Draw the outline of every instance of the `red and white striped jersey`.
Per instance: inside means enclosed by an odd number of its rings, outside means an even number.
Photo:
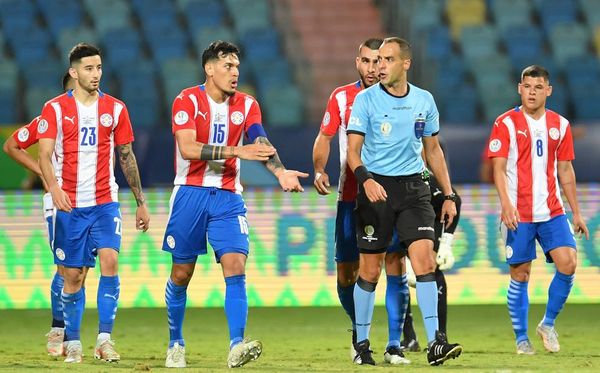
[[[114,172],[114,146],[131,143],[134,139],[133,132],[127,108],[123,102],[100,91],[97,101],[89,107],[79,103],[70,91],[49,101],[45,104],[37,126],[38,138],[50,138],[56,140],[53,162],[59,185],[68,194],[73,207],[86,207],[118,201],[118,186],[115,181]]]
[[[19,128],[11,135],[14,139],[20,149],[26,149],[38,142],[37,135],[37,130],[38,122],[40,119],[39,115],[28,124]]]
[[[217,103],[207,95],[204,84],[184,89],[175,99],[172,108],[172,131],[174,135],[179,130],[187,129],[196,130],[196,141],[205,144],[221,146],[243,146],[243,136],[253,124],[263,125],[260,108],[256,100],[251,96],[241,92],[237,92],[222,103]],[[236,157],[228,159],[209,161],[184,159],[176,143],[175,150],[175,185],[189,185],[207,187],[214,187],[238,193],[242,192],[243,188],[240,182],[240,159]]]
[[[499,116],[494,124],[488,146],[488,158],[500,157],[507,158],[507,176],[510,201],[517,207],[521,222],[542,222],[565,213],[561,197],[557,173],[557,161],[574,160],[573,140],[569,123],[565,118],[554,112],[549,110],[538,120],[531,118],[518,107]]]
[[[340,130],[339,139],[340,169],[340,174],[338,188],[338,201],[355,201],[357,193],[357,182],[353,173],[347,164],[347,139],[346,130],[355,97],[362,89],[360,81],[336,88],[332,93],[328,101],[326,110],[321,125],[321,132],[332,137]]]

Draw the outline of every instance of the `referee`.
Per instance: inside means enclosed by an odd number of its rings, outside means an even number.
[[[406,245],[417,280],[416,288],[418,301],[423,317],[428,340],[428,351],[427,358],[430,365],[439,365],[448,359],[458,357],[462,351],[462,345],[448,343],[445,334],[439,331],[437,309],[437,289],[434,272],[436,265],[433,252],[435,215],[430,202],[430,190],[424,179],[425,164],[421,155],[424,146],[427,163],[438,179],[445,198],[441,215],[447,226],[451,224],[456,214],[455,195],[452,191],[444,156],[436,136],[439,131],[439,115],[433,98],[430,93],[407,82],[407,73],[411,65],[412,54],[410,44],[401,38],[391,37],[385,39],[379,50],[380,82],[361,92],[356,96],[348,128],[348,166],[353,170],[359,185],[356,208],[356,231],[360,257],[359,276],[354,291],[357,338],[355,348],[359,357],[357,363],[375,365],[368,337],[373,311],[375,292],[386,250],[396,229],[400,243]]]

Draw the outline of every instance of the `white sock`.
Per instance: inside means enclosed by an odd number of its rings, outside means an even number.
[[[103,342],[110,339],[111,334],[109,333],[99,333],[97,338],[97,342]]]

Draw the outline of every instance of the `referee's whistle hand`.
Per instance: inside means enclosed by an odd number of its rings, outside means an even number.
[[[385,202],[387,198],[387,194],[384,188],[378,183],[372,179],[367,179],[363,184],[364,190],[365,188],[365,193],[370,202],[374,203],[379,202]]]
[[[454,219],[457,214],[456,206],[454,202],[449,200],[447,200],[443,202],[441,214],[442,218],[441,223],[445,223],[445,228],[447,229],[452,223]]]

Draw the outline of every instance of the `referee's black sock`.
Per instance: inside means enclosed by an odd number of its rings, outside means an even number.
[[[447,287],[445,277],[443,272],[437,266],[435,273],[435,278],[437,287],[438,295],[438,312],[439,330],[446,334],[447,330]]]

